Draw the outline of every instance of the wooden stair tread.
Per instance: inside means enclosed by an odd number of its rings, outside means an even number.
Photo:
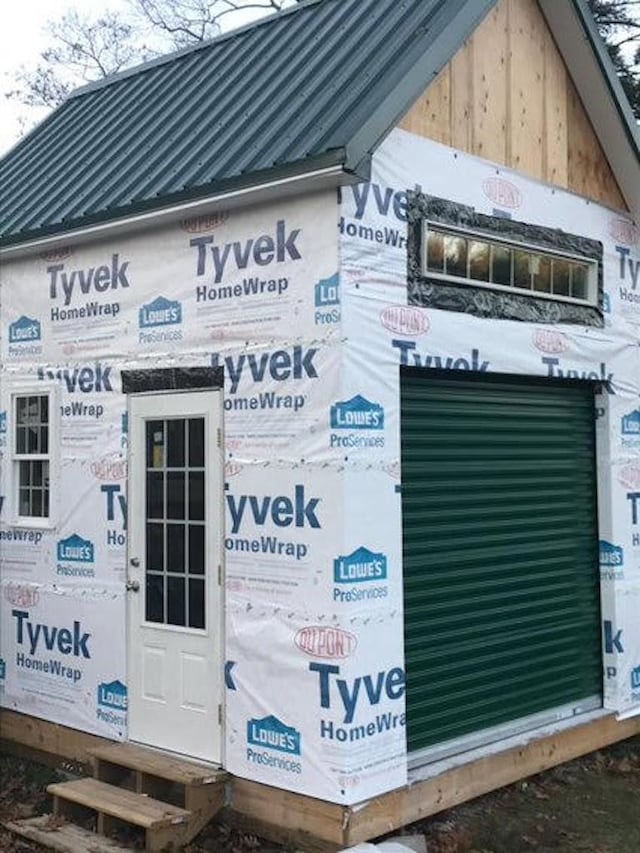
[[[110,839],[99,836],[72,823],[66,823],[59,825],[52,823],[50,814],[39,817],[4,823],[5,827],[15,834],[35,842],[45,848],[63,853],[109,853],[118,853],[123,850],[131,853],[131,847],[122,845]]]
[[[159,777],[174,782],[185,784],[209,784],[226,779],[227,773],[221,769],[164,753],[129,743],[115,743],[90,749],[89,753],[96,759]]]
[[[190,818],[190,812],[144,795],[101,782],[92,778],[85,778],[77,781],[50,784],[47,788],[47,792],[62,799],[90,808],[97,812],[114,817],[146,829],[184,823]]]

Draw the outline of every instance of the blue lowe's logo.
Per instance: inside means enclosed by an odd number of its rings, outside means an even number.
[[[125,685],[118,680],[107,683],[99,683],[97,691],[97,701],[99,706],[117,710],[115,711],[125,712],[128,706],[127,689]]]
[[[330,410],[330,424],[332,429],[371,430],[382,430],[384,426],[384,410],[379,404],[371,402],[359,394],[347,401],[334,403]]]
[[[624,555],[623,548],[603,540],[601,540],[599,544],[599,561],[601,567],[606,568],[621,567],[624,562]]]
[[[13,323],[9,325],[9,342],[14,344],[21,343],[29,343],[41,340],[41,325],[39,321],[23,315]]]
[[[72,535],[59,541],[57,547],[57,560],[84,563],[94,563],[94,547],[92,542],[84,539],[76,534]]]
[[[6,664],[3,658],[0,658],[0,681],[4,681],[6,677]]]
[[[340,305],[339,274],[337,273],[326,279],[322,279],[316,284],[314,289],[315,295],[315,307],[322,307]]]
[[[0,412],[0,433],[7,433],[7,414],[6,410]]]
[[[360,583],[370,581],[387,579],[387,560],[385,554],[373,552],[366,548],[361,546],[349,555],[337,557],[334,561],[334,582],[342,584],[351,583]]]
[[[180,301],[172,301],[160,296],[151,302],[142,306],[139,310],[139,326],[141,329],[155,327],[180,324],[182,321],[182,307]]]
[[[629,436],[640,437],[640,409],[636,409],[627,415],[622,417],[621,422],[621,431],[623,436]]]
[[[631,670],[630,679],[631,689],[635,691],[640,689],[640,665]]]
[[[286,725],[275,716],[271,715],[260,719],[250,719],[247,724],[247,742],[252,745],[299,756],[301,752],[301,734],[294,728]]]

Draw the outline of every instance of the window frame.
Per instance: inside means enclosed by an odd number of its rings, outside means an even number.
[[[420,272],[424,278],[524,297],[545,299],[557,303],[583,306],[598,309],[599,286],[598,261],[586,256],[525,240],[521,241],[504,237],[479,229],[462,227],[432,219],[426,218],[421,221]],[[587,297],[583,299],[568,295],[561,295],[533,289],[501,284],[468,277],[458,276],[430,269],[428,265],[429,231],[447,235],[462,237],[468,240],[486,243],[490,246],[506,247],[514,252],[518,250],[552,259],[556,258],[571,263],[584,265],[588,269],[587,282]],[[513,260],[510,274],[513,281]],[[467,270],[469,260],[467,256]]]
[[[60,417],[59,390],[54,384],[42,383],[37,385],[20,386],[11,391],[10,402],[10,484],[11,506],[11,524],[16,527],[39,529],[56,529],[58,516],[59,474],[59,423]],[[19,453],[17,447],[17,410],[18,400],[30,397],[48,397],[48,450],[47,454]],[[19,514],[20,463],[24,461],[47,461],[49,465],[49,510],[47,516],[28,516]]]

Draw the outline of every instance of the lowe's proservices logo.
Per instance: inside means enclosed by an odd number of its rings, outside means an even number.
[[[94,577],[95,573],[94,566],[94,546],[92,542],[81,537],[77,534],[73,534],[65,539],[59,540],[57,546],[57,574],[74,577]]]
[[[42,351],[42,347],[41,343],[42,337],[41,323],[37,320],[23,315],[9,326],[9,343],[8,352],[9,356],[34,355],[40,355]]]
[[[182,340],[182,331],[178,328],[165,329],[167,327],[173,327],[180,326],[182,322],[182,306],[180,302],[169,300],[161,295],[151,302],[142,306],[139,310],[139,343],[151,343]]]
[[[599,561],[601,578],[607,580],[618,580],[623,578],[624,552],[622,547],[611,543],[602,539],[599,544]]]
[[[337,402],[330,407],[330,425],[332,432],[330,438],[330,446],[350,449],[360,447],[367,448],[384,446],[384,434],[370,434],[374,432],[380,432],[384,430],[384,409],[378,403],[372,402],[359,394],[349,400],[342,402]]]
[[[640,447],[640,409],[636,409],[621,418],[621,430],[622,446],[628,448],[636,448]]]
[[[287,725],[272,714],[260,719],[250,719],[247,724],[247,760],[253,763],[298,774],[302,772],[302,764],[294,758],[301,756],[301,735],[299,731]]]
[[[339,273],[336,272],[334,275],[326,279],[322,279],[316,284],[314,289],[315,303],[315,312],[314,319],[316,325],[328,325],[338,323],[341,317],[340,310],[340,288]]]
[[[97,693],[97,718],[110,724],[117,725],[124,725],[126,722],[126,714],[128,706],[127,687],[118,679],[108,683],[102,683],[98,684]]]
[[[373,552],[365,547],[361,546],[348,555],[338,557],[334,559],[333,571],[335,584],[333,597],[334,601],[342,603],[354,603],[376,599],[386,598],[388,594],[387,577],[387,558],[382,552]]]

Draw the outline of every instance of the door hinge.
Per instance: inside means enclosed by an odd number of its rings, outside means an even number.
[[[218,704],[218,724],[222,726],[223,716],[223,711],[222,704]]]
[[[222,565],[218,563],[218,585],[221,586],[223,581],[222,574]]]
[[[217,428],[217,447],[220,448],[222,447],[222,432],[221,428]]]

